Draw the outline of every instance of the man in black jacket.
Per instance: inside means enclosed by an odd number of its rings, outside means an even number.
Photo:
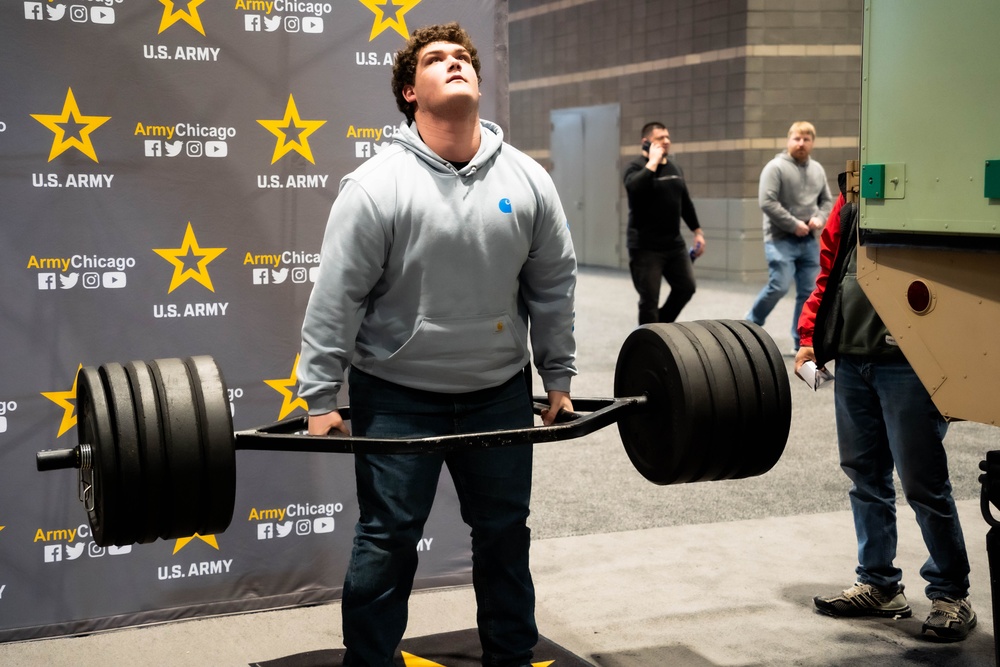
[[[704,253],[705,240],[680,167],[667,157],[670,145],[670,133],[661,122],[649,122],[642,129],[642,157],[635,158],[625,168],[624,179],[629,205],[627,243],[631,276],[639,297],[639,324],[674,321],[696,291],[692,261]],[[694,233],[694,242],[690,253],[680,231],[681,218]],[[671,291],[663,305],[659,307],[661,278],[667,281]]]

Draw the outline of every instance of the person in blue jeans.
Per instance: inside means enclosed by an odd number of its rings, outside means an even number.
[[[944,442],[947,423],[857,282],[857,204],[847,204],[841,194],[821,238],[821,269],[814,291],[803,308],[799,328],[802,343],[795,360],[796,372],[808,361],[821,366],[836,358],[835,411],[841,467],[852,484],[849,494],[857,540],[858,558],[856,583],[840,593],[813,598],[818,611],[834,616],[910,617],[913,612],[903,592],[902,572],[894,563],[897,548],[896,503],[893,470],[898,474],[904,494],[914,513],[929,555],[919,572],[926,582],[925,592],[932,606],[921,631],[929,639],[955,641],[964,639],[978,623],[968,598],[970,563],[952,491]]]
[[[822,228],[833,204],[825,172],[821,164],[810,157],[816,137],[815,128],[811,123],[800,121],[792,124],[789,130],[786,150],[776,155],[762,170],[759,182],[758,203],[763,212],[763,230],[765,257],[768,265],[768,282],[758,294],[745,319],[762,326],[770,313],[795,283],[796,299],[791,328],[794,350],[799,348],[798,321],[803,305],[813,289],[819,269],[819,248],[816,235]]]
[[[396,55],[391,86],[405,120],[390,146],[343,178],[325,230],[318,276],[306,309],[298,374],[299,394],[309,404],[309,434],[324,435],[334,431],[372,437],[419,437],[531,427],[535,419],[526,374],[530,348],[550,406],[540,416],[549,425],[560,410],[572,411],[569,389],[575,371],[574,302],[576,263],[567,221],[553,183],[543,167],[505,142],[500,127],[479,117],[480,60],[470,37],[457,23],[419,28]],[[462,519],[471,527],[472,572],[483,666],[527,667],[539,637],[534,616],[535,595],[529,568],[529,509],[533,445],[526,444],[409,455],[356,454],[355,463],[359,517],[342,599],[345,666],[390,667],[406,627],[408,602],[417,565],[417,546],[433,502],[442,466],[447,466],[457,491]],[[349,366],[350,429],[338,411],[337,396]]]

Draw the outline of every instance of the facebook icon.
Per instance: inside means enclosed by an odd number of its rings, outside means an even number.
[[[55,273],[38,273],[38,290],[52,290],[56,289],[56,280]]]

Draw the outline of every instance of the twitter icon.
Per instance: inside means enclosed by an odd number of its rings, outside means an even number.
[[[46,11],[48,20],[53,21],[61,20],[64,16],[66,11],[66,5],[59,4],[61,5],[46,5]]]

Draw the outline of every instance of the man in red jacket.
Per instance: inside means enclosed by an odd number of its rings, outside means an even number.
[[[820,366],[836,358],[835,409],[841,467],[853,484],[849,492],[858,545],[857,581],[852,587],[832,596],[813,598],[817,610],[835,616],[908,617],[913,613],[903,593],[902,571],[894,566],[897,538],[893,467],[897,470],[906,499],[915,513],[929,556],[919,573],[928,582],[925,591],[933,606],[921,630],[928,638],[949,641],[963,640],[977,623],[968,597],[970,565],[949,479],[946,453],[942,442],[948,426],[857,282],[857,206],[840,194],[821,236],[820,270],[814,291],[805,303],[798,324],[801,346],[795,358],[796,373],[809,360]]]

